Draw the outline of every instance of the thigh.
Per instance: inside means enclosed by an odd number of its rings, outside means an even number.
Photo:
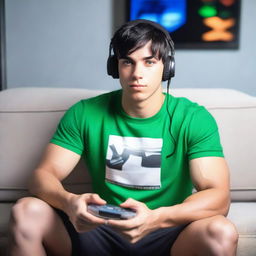
[[[50,219],[49,228],[45,234],[43,239],[43,243],[46,249],[47,253],[47,255],[54,255],[71,256],[72,254],[72,246],[71,239],[62,220],[61,219],[55,211],[55,210],[50,207],[51,208]]]
[[[207,255],[234,255],[236,248],[238,236],[235,226],[226,218],[223,216],[219,215],[195,221],[190,224],[182,231],[173,245],[171,252],[171,256],[184,256]],[[229,252],[228,254],[222,253],[226,248]]]

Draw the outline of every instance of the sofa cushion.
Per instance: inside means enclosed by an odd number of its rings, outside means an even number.
[[[8,113],[16,113],[23,112],[21,113],[40,112],[61,112],[66,111],[68,107],[80,100],[92,97],[104,92],[99,90],[94,90],[67,88],[33,88],[25,87],[23,88],[14,88],[3,91],[1,91],[0,96],[0,111]]]
[[[245,203],[241,202],[232,202],[228,216],[228,217],[235,225],[239,234],[238,252],[237,255],[242,256],[254,256],[256,253],[256,219],[255,215],[256,209],[256,203],[254,202],[249,202]]]
[[[239,232],[239,236],[242,237],[250,237],[255,239],[255,253],[256,251],[256,219],[255,215],[256,211],[256,203],[254,202],[233,202],[230,207],[230,211],[229,212],[228,217],[232,222],[236,224],[236,227]],[[240,214],[243,213],[243,215]]]

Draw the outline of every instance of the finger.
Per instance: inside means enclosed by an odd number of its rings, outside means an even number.
[[[78,217],[79,221],[86,223],[91,224],[97,225],[104,224],[104,219],[96,217],[96,216],[90,214],[88,215],[83,214],[85,215],[81,215]]]
[[[129,220],[115,220],[109,219],[108,224],[109,226],[122,230],[130,230],[137,226],[136,224],[135,226],[135,223],[133,219]]]
[[[135,200],[131,198],[128,198],[126,201],[119,205],[122,207],[127,208],[131,208],[136,210],[137,209],[138,209],[141,204],[140,202]]]
[[[107,203],[106,202],[104,199],[103,199],[97,194],[89,194],[87,200],[86,199],[87,203],[93,203],[102,205]]]
[[[99,225],[104,224],[104,219],[96,216],[86,211],[87,212],[82,212],[80,213],[78,218],[83,221],[85,221],[85,222],[94,224]]]

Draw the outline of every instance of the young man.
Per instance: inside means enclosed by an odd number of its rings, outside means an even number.
[[[46,150],[43,160],[33,174],[30,189],[38,198],[23,198],[13,207],[11,225],[12,241],[10,251],[11,255],[83,255],[172,255],[180,256],[209,255],[227,256],[235,255],[238,237],[234,225],[225,218],[229,208],[229,177],[228,168],[222,153],[217,126],[212,116],[202,107],[183,98],[177,98],[163,93],[162,80],[169,80],[174,74],[173,44],[167,32],[157,24],[148,21],[138,20],[123,25],[115,34],[111,42],[108,64],[108,73],[115,78],[119,77],[122,89],[79,102],[70,108],[61,120],[56,132]],[[82,155],[84,157],[91,175],[94,192],[78,195],[66,191],[60,183],[75,167]],[[91,203],[102,205],[109,203],[135,209],[136,216],[128,220],[106,220],[89,213],[86,206]],[[192,183],[198,191],[192,195]],[[110,55],[113,47],[114,55]]]

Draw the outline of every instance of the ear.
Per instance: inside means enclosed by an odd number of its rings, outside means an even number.
[[[109,56],[107,63],[107,71],[108,75],[109,75],[116,79],[119,78],[118,65],[118,60],[116,56],[114,55],[110,55],[112,56]]]
[[[162,81],[166,81],[172,78],[173,76],[174,78],[175,72],[175,61],[173,56],[168,56],[168,57],[165,62],[164,67]]]

